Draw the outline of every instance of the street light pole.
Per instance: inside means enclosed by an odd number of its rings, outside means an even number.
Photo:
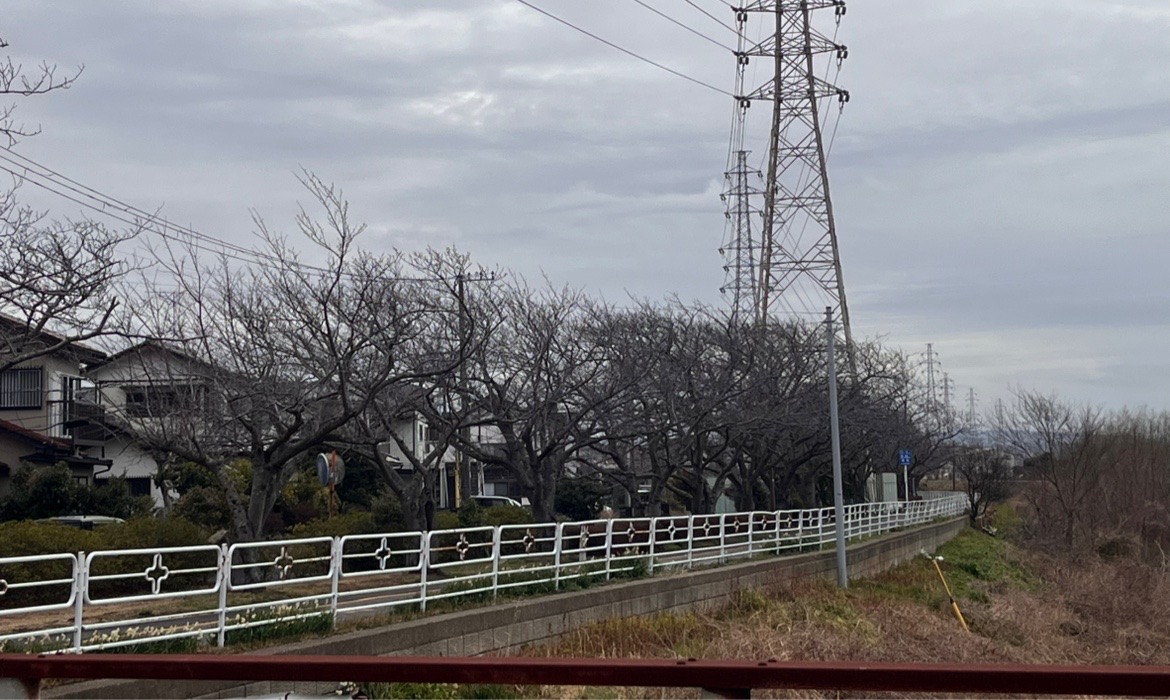
[[[838,587],[848,588],[848,578],[845,543],[843,489],[838,412],[838,393],[835,360],[835,333],[831,307],[826,307],[826,314],[828,383],[833,474],[834,509],[836,527],[836,558]]]

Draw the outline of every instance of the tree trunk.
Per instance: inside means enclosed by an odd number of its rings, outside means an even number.
[[[533,496],[531,504],[534,518],[537,522],[555,522],[555,503],[556,481],[554,476],[538,472],[536,472],[536,482],[532,491]]]

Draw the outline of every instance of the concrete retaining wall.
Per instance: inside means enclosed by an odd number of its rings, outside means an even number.
[[[773,558],[702,570],[656,575],[650,578],[611,584],[592,589],[506,602],[486,607],[450,613],[251,652],[264,655],[436,655],[467,656],[508,652],[523,646],[549,641],[566,632],[594,621],[636,615],[715,608],[726,604],[733,593],[741,589],[775,589],[797,579],[835,579],[835,555],[831,550],[781,558]],[[236,682],[174,680],[162,681],[107,681],[84,682],[45,690],[43,697],[74,698],[98,698],[245,697],[285,692],[330,693],[337,685],[272,681],[242,685]],[[889,569],[916,556],[923,549],[931,552],[966,528],[966,517],[891,534],[849,546],[848,551],[850,577],[868,577]]]

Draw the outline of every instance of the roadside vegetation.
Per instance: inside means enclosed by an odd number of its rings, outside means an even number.
[[[972,528],[939,549],[943,569],[972,632],[965,634],[949,610],[949,601],[929,560],[921,557],[873,579],[854,581],[846,591],[829,582],[802,582],[774,592],[742,591],[724,609],[699,613],[613,620],[581,629],[553,645],[527,650],[527,655],[550,656],[759,659],[1062,664],[1170,664],[1170,623],[1161,612],[1170,609],[1170,580],[1165,569],[1142,560],[1137,550],[1096,552],[1053,549],[1023,538],[1015,510],[1008,506],[997,509],[992,518],[1000,538]],[[695,695],[690,689],[611,689],[583,693],[565,687],[523,691],[540,696],[597,697],[671,697]],[[814,692],[763,694],[759,696],[818,697]]]
[[[1019,512],[1027,506],[1019,502],[993,509],[987,523],[999,536],[972,528],[938,550],[944,572],[972,632],[964,632],[950,611],[949,602],[932,564],[923,556],[874,578],[853,581],[847,590],[838,589],[832,581],[804,581],[773,591],[742,590],[721,609],[682,614],[665,614],[605,621],[579,629],[554,644],[523,650],[525,656],[613,658],[707,658],[946,663],[1119,664],[1170,664],[1170,621],[1161,613],[1170,608],[1170,581],[1166,569],[1142,557],[1138,549],[1071,550],[1051,547],[1029,536]],[[655,698],[699,696],[695,689],[512,687],[466,687],[413,684],[410,688],[386,686],[371,687],[372,697],[475,697]],[[757,691],[757,697],[842,697],[808,691]]]

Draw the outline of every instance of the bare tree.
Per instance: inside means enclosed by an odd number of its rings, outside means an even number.
[[[427,316],[435,311],[428,296],[405,277],[399,257],[365,255],[354,246],[364,227],[352,223],[341,193],[309,174],[302,181],[324,210],[324,223],[302,210],[297,220],[301,234],[327,259],[324,267],[307,266],[285,240],[269,231],[262,221],[256,222],[269,247],[264,261],[238,270],[225,259],[209,266],[182,251],[165,261],[180,287],[174,292],[155,289],[136,305],[159,335],[172,338],[177,361],[158,376],[147,363],[142,368],[152,383],[193,387],[182,395],[190,404],[149,421],[126,421],[145,446],[206,466],[217,475],[232,514],[232,538],[250,541],[264,536],[276,500],[292,475],[305,466],[312,451],[342,438],[342,430],[388,388],[419,379],[421,369],[399,358],[413,356],[409,348],[427,329]],[[240,460],[250,469],[250,479],[241,479]]]
[[[115,232],[91,221],[45,222],[44,215],[18,203],[17,194],[21,179],[15,174],[12,186],[0,195],[0,323],[0,372],[24,362],[65,350],[72,344],[120,333],[116,284],[128,271],[118,246],[136,235],[137,231]],[[29,97],[69,88],[81,73],[82,67],[70,75],[60,76],[55,65],[44,62],[31,72],[8,56],[0,60],[0,96]],[[0,104],[0,136],[9,148],[21,138],[38,134],[40,129],[27,127],[15,121],[16,103]],[[0,50],[10,45],[0,37]]]
[[[494,314],[500,323],[482,346],[472,353],[467,364],[468,380],[460,391],[472,416],[470,425],[477,429],[474,437],[455,430],[454,445],[469,457],[485,465],[506,468],[530,497],[534,514],[539,520],[552,521],[557,484],[576,455],[601,440],[600,417],[609,414],[635,383],[630,376],[613,371],[615,347],[609,341],[617,332],[614,317],[604,305],[591,301],[575,290],[547,288],[536,294],[523,284],[502,289],[493,307],[480,312]],[[433,420],[451,423],[451,416],[436,415]]]
[[[377,464],[383,479],[401,503],[405,525],[412,529],[433,529],[436,506],[434,496],[442,468],[447,462],[457,437],[474,422],[476,414],[464,390],[464,365],[494,332],[499,322],[498,316],[487,311],[496,293],[496,276],[483,268],[474,268],[469,257],[450,249],[443,251],[429,250],[409,257],[410,271],[419,278],[419,293],[429,296],[434,310],[424,320],[426,327],[399,355],[399,363],[415,367],[414,380],[386,387],[367,403],[365,411],[345,429],[346,445]],[[463,283],[468,277],[482,281],[475,290],[466,290]],[[427,429],[426,439],[420,442],[414,432],[420,424]]]
[[[88,221],[43,223],[43,216],[19,204],[15,187],[0,194],[0,319],[4,327],[0,337],[0,371],[66,349],[72,344],[128,333],[121,310],[119,285],[130,269],[130,264],[123,259],[119,246],[137,235],[138,231],[112,231],[99,224]]]
[[[1006,455],[998,450],[980,447],[968,447],[957,450],[951,457],[954,468],[963,481],[970,506],[969,517],[972,525],[977,524],[991,505],[1004,501],[1011,495],[1012,470],[1010,461]]]
[[[42,61],[34,71],[26,71],[22,64],[14,62],[11,56],[6,56],[0,63],[0,95],[11,95],[22,97],[41,95],[54,91],[68,89],[81,74],[83,67],[79,67],[72,75],[58,76],[57,66]],[[15,121],[14,113],[16,108],[15,104],[0,105],[0,135],[7,139],[9,148],[21,137],[31,136],[40,132],[39,127],[31,128]],[[7,49],[10,44],[0,37],[0,49]]]
[[[1029,469],[1029,475],[1041,486],[1026,492],[1042,525],[1057,524],[1067,545],[1072,545],[1084,534],[1082,526],[1086,509],[1110,474],[1110,462],[1107,458],[1107,444],[1099,438],[1106,424],[1100,409],[1085,405],[1079,406],[1061,401],[1057,396],[1016,389],[1012,405],[996,418],[994,433],[998,445],[1021,459]]]

